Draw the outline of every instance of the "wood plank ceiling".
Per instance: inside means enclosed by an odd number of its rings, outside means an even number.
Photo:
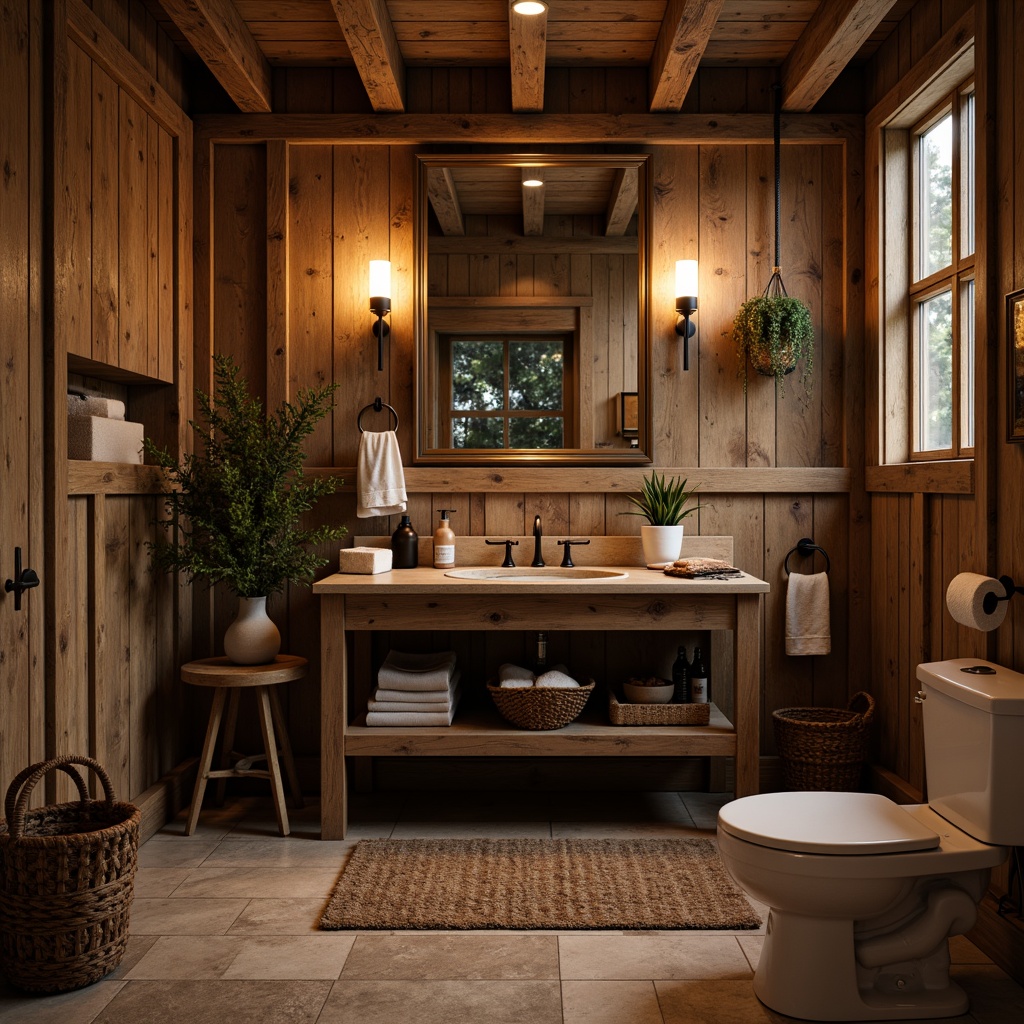
[[[532,18],[514,12],[510,0],[147,0],[183,53],[203,59],[241,111],[270,111],[270,67],[355,65],[375,111],[400,112],[405,109],[405,69],[410,66],[510,66],[514,112],[542,111],[544,76],[546,66],[647,66],[651,111],[679,111],[698,66],[779,66],[785,110],[810,110],[848,63],[869,58],[912,5],[912,0],[601,0],[548,0],[546,12]]]

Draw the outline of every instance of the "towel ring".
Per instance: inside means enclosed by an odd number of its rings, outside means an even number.
[[[830,571],[831,565],[829,556],[823,548],[815,544],[811,538],[803,538],[798,541],[796,546],[790,550],[785,559],[784,564],[784,570],[788,576],[790,572],[788,563],[792,555],[796,553],[804,557],[813,557],[814,552],[820,552],[826,561],[825,571],[827,575]]]
[[[376,397],[373,403],[366,405],[359,413],[357,419],[357,426],[360,432],[364,432],[361,422],[363,416],[366,412],[371,411],[379,412],[386,408],[394,417],[394,425],[393,429],[397,431],[399,424],[399,418],[396,410],[390,404],[384,403],[380,397]]]

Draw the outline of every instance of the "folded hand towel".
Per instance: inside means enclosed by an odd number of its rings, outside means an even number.
[[[543,687],[552,688],[578,688],[580,684],[564,672],[552,669],[537,677],[535,685],[539,688]]]
[[[791,572],[788,579],[786,603],[785,647],[787,655],[821,655],[831,653],[828,575],[824,573],[807,575]]]
[[[419,712],[436,713],[447,712],[453,704],[455,691],[460,677],[460,669],[455,669],[446,691],[417,691],[383,690],[378,687],[373,693],[368,703],[368,710],[395,712]],[[393,694],[397,696],[383,696],[384,694]]]
[[[396,434],[393,430],[377,432],[364,431],[360,436],[357,458],[357,517],[364,518],[389,515],[406,511],[407,495],[399,446]]]
[[[498,673],[498,679],[501,684],[511,681],[527,681],[529,685],[532,685],[535,679],[535,674],[528,669],[511,663],[504,663],[499,666]]]
[[[460,694],[460,688],[456,687],[449,711],[434,713],[414,712],[406,713],[386,711],[368,711],[366,721],[367,726],[413,727],[436,726],[450,726],[453,719]]]
[[[67,416],[92,416],[120,420],[124,420],[126,410],[124,401],[96,396],[82,396],[78,394],[67,394]]]
[[[436,691],[447,692],[455,665],[455,652],[438,652],[421,654],[390,651],[378,673],[378,685],[385,689],[411,691]]]

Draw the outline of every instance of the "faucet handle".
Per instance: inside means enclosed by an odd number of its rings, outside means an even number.
[[[516,567],[512,557],[511,548],[519,545],[519,541],[509,539],[503,540],[493,540],[486,539],[485,543],[489,545],[505,545],[505,557],[501,567]]]
[[[591,540],[565,539],[557,541],[558,546],[564,546],[564,552],[560,567],[565,567],[570,568],[574,566],[571,556],[571,547],[574,545],[589,545]]]

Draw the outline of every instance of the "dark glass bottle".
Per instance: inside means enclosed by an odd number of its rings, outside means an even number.
[[[547,636],[546,632],[538,632],[536,636],[536,654],[534,668],[535,675],[540,675],[547,671],[548,664],[547,651]]]
[[[709,675],[700,648],[696,646],[690,673],[691,694],[693,703],[709,703],[711,699]]]
[[[675,688],[673,698],[676,703],[691,703],[690,680],[690,664],[687,659],[685,646],[679,646],[677,658],[673,664],[672,673],[672,680]]]
[[[412,569],[418,567],[418,536],[411,524],[410,515],[403,515],[400,524],[393,534],[391,540],[391,547],[393,554],[392,568],[397,569]]]

